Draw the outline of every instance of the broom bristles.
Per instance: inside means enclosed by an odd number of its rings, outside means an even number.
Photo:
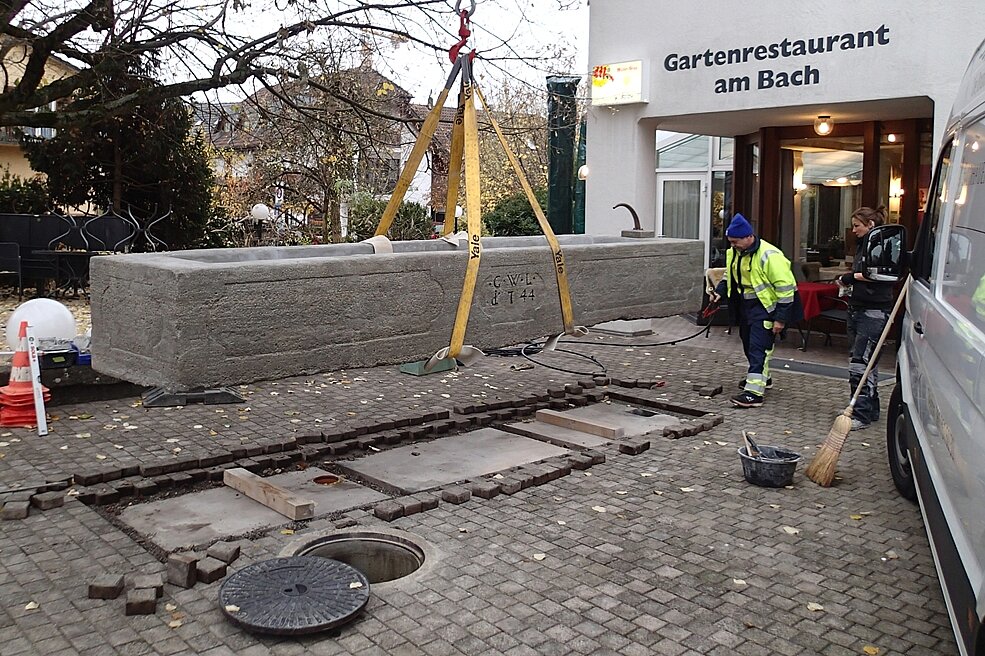
[[[836,418],[825,440],[805,472],[809,479],[824,487],[830,486],[833,481],[838,460],[845,441],[851,429],[851,422],[852,408],[850,407]]]

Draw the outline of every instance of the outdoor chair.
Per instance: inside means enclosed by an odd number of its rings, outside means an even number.
[[[11,242],[0,242],[0,276],[8,276],[16,279],[16,288],[19,300],[23,298],[23,283],[20,250],[19,244]]]
[[[841,324],[847,328],[849,303],[841,297],[829,299],[833,307],[823,310],[816,316],[807,321],[806,335],[803,334],[801,350],[806,352],[811,332],[815,330],[814,323],[821,319],[821,327],[817,328],[817,331],[825,335],[824,345],[829,346],[832,344],[831,339],[831,331],[826,328],[832,323]]]

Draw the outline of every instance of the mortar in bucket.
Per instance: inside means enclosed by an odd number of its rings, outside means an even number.
[[[797,465],[801,459],[800,454],[775,446],[757,445],[753,448],[759,452],[759,458],[748,455],[747,447],[740,447],[738,450],[742,463],[745,480],[755,485],[765,487],[784,487],[791,484]]]

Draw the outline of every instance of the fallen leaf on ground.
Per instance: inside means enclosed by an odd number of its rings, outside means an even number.
[[[295,533],[295,531],[291,529],[283,529],[279,532],[284,535],[291,535]]]
[[[816,612],[824,610],[824,607],[820,604],[813,602],[809,602],[807,605],[808,610],[813,611],[811,612]]]
[[[869,656],[877,656],[881,651],[881,649],[874,646],[868,645],[863,648],[863,652]]]
[[[174,620],[168,623],[169,627],[174,629],[180,627],[184,623],[180,620]]]
[[[495,479],[502,479],[505,477],[501,474],[496,474],[492,477]]]
[[[680,488],[681,492],[693,492],[694,490],[694,488],[688,487],[682,487]]]
[[[173,603],[169,603],[165,605],[165,610],[170,612],[176,610],[177,606]]]
[[[733,584],[738,585],[747,585],[746,581],[741,579],[733,578]]]
[[[98,454],[94,457],[99,460],[103,460],[106,459],[106,456],[101,454]]]
[[[780,505],[776,504],[769,504],[770,507],[774,509],[780,509],[781,507]]]
[[[894,560],[899,558],[899,556],[894,550],[890,550],[886,552],[885,556],[887,559]]]
[[[802,531],[801,530],[794,527],[788,526],[783,526],[782,528],[785,533],[792,535],[798,534]]]
[[[25,609],[26,610],[34,610],[38,608],[39,604],[33,601],[26,604]]]
[[[230,604],[224,607],[224,608],[227,612],[234,613],[239,611],[240,607],[236,605]]]
[[[661,496],[664,494],[663,491],[656,490],[655,489],[653,493],[656,495]]]
[[[468,529],[464,528],[460,528],[458,529],[460,533],[467,533],[468,531]]]
[[[651,473],[645,472],[640,474],[642,478],[643,477],[652,477],[653,474]]]
[[[628,494],[628,492],[624,490],[620,490],[616,491],[616,494],[620,495],[624,495]]]
[[[351,589],[355,589],[362,588],[363,584],[359,581],[354,581],[349,584],[349,588]]]
[[[606,512],[606,508],[601,506],[593,506],[592,509],[593,510],[597,512],[602,513]]]
[[[863,519],[863,515],[859,514],[852,514],[851,516],[850,514],[850,519],[855,520],[859,520]]]
[[[557,520],[557,523],[560,525],[566,525],[566,522],[563,520]]]
[[[584,476],[589,477],[593,476],[592,475],[592,473],[588,472],[584,472]]]
[[[724,441],[716,440],[716,443],[720,446],[729,446],[729,443]]]
[[[537,554],[533,554],[533,559],[538,561],[542,561],[546,558],[546,554],[542,553],[535,553]]]

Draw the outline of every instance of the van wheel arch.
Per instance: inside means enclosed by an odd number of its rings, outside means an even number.
[[[915,480],[910,461],[910,443],[914,439],[906,405],[903,401],[901,387],[898,383],[892,394],[889,405],[889,413],[887,425],[887,453],[890,471],[895,485],[901,496],[913,502],[917,502],[917,496]]]

